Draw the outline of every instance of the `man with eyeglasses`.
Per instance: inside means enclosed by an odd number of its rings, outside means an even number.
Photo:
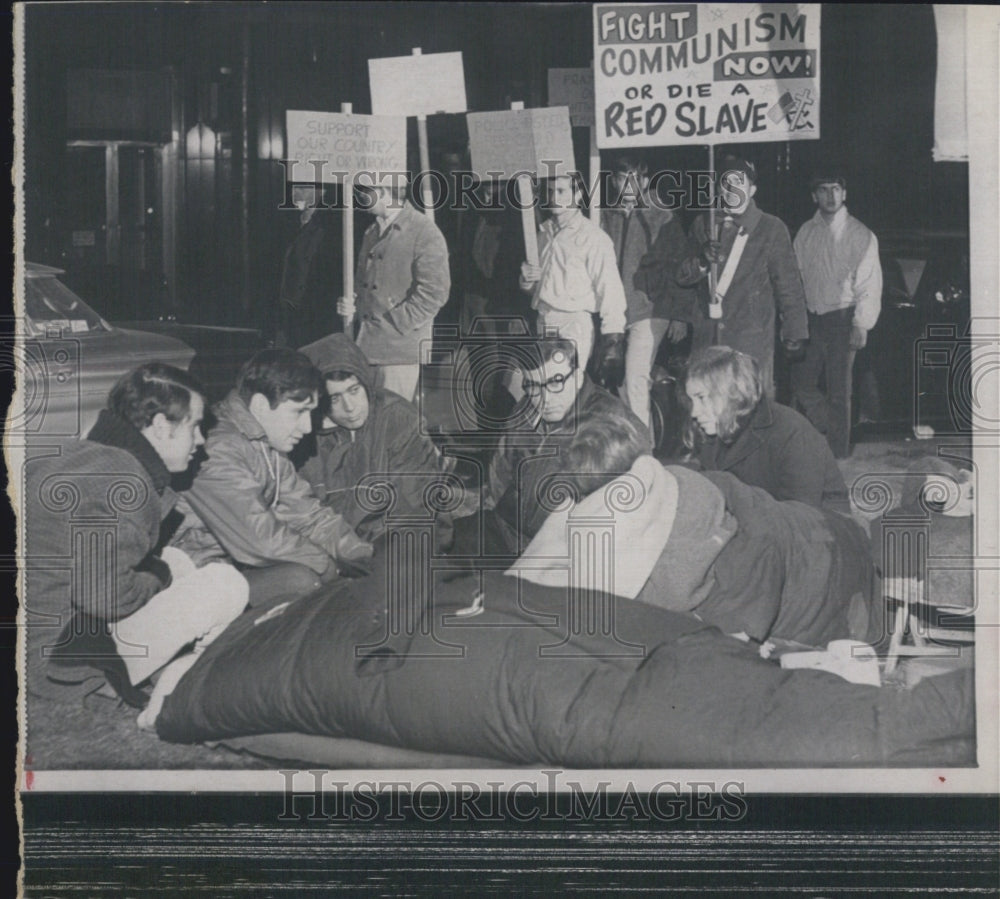
[[[623,401],[593,382],[579,363],[575,341],[563,338],[544,338],[537,341],[524,364],[522,386],[526,399],[525,415],[512,417],[491,460],[487,481],[483,491],[483,555],[517,555],[530,541],[551,509],[537,489],[543,476],[560,466],[559,456],[575,433],[577,416],[593,413],[631,422],[645,434],[649,431]],[[475,555],[477,547],[472,546],[479,534],[479,527],[462,528],[455,522],[456,545],[452,552],[458,555]]]

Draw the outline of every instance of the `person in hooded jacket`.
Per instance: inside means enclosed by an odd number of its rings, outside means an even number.
[[[425,431],[417,406],[391,391],[375,387],[376,373],[361,349],[343,333],[336,333],[308,345],[300,350],[321,373],[325,388],[321,423],[315,429],[316,452],[304,462],[298,473],[308,481],[321,502],[336,511],[364,539],[371,541],[385,533],[387,517],[426,518],[433,514],[438,525],[437,538],[444,543],[450,541],[450,518],[446,513],[433,511],[425,500],[429,487],[442,479],[447,467],[444,459]]]

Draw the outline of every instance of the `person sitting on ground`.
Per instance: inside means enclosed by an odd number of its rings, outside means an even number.
[[[287,455],[312,428],[311,414],[318,402],[319,374],[305,355],[289,349],[270,349],[260,351],[242,367],[235,388],[213,411],[218,423],[207,436],[207,457],[189,489],[182,494],[177,507],[186,515],[173,541],[199,563],[211,559],[231,557],[248,575],[251,606],[278,592],[292,594],[306,593],[337,576],[339,569],[372,557],[372,545],[360,539],[343,517],[320,503],[307,480],[299,476]]]
[[[211,563],[199,568],[180,550],[170,547],[160,550],[176,498],[170,487],[171,474],[185,471],[204,440],[200,431],[204,409],[204,390],[191,375],[165,363],[147,363],[120,378],[87,439],[64,444],[60,453],[31,459],[27,464],[26,525],[27,559],[65,560],[29,569],[27,575],[29,692],[44,691],[48,682],[86,684],[97,669],[126,703],[140,709],[148,702],[140,686],[189,643],[201,650],[245,609],[248,598],[247,580],[229,564]],[[62,623],[58,639],[50,628]]]
[[[805,417],[789,407],[776,403],[765,395],[758,363],[752,357],[726,346],[704,348],[690,356],[686,377],[686,392],[691,404],[689,420],[685,428],[684,441],[703,470],[731,472],[747,484],[762,487],[778,500],[794,500],[848,514],[850,509],[846,485],[827,442]]]
[[[374,540],[385,532],[387,518],[428,517],[433,511],[424,501],[427,489],[445,473],[444,458],[427,435],[416,406],[394,393],[375,387],[375,373],[361,349],[345,335],[337,333],[303,347],[301,351],[322,374],[327,396],[320,425],[315,431],[316,453],[306,460],[299,472],[312,486],[320,501],[341,515],[365,540]],[[445,513],[437,514],[441,541],[450,542],[450,519]]]
[[[575,433],[578,415],[600,412],[617,421],[627,420],[648,437],[648,430],[624,402],[593,382],[579,364],[574,341],[564,338],[543,338],[534,342],[524,362],[522,387],[527,401],[512,415],[492,457],[483,494],[483,555],[517,555],[545,520],[546,510],[536,494],[537,481],[534,473],[548,467],[537,463],[552,455],[558,460],[562,449]],[[456,543],[452,551],[454,555],[477,555],[479,528],[475,525],[464,527],[455,522]]]

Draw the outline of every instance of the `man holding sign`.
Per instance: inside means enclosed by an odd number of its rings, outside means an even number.
[[[362,173],[356,180],[365,200],[358,204],[375,215],[375,222],[365,231],[356,269],[356,312],[360,325],[356,342],[376,370],[376,386],[389,390],[413,402],[420,372],[421,347],[431,341],[435,315],[449,298],[450,278],[447,246],[441,231],[406,199],[406,182],[394,173],[391,185]],[[337,304],[338,314],[354,316],[355,303],[342,297]]]
[[[624,369],[624,335],[626,320],[626,298],[611,239],[598,225],[584,216],[580,209],[582,190],[578,174],[554,177],[550,183],[550,218],[539,229],[539,266],[523,263],[519,282],[522,290],[532,292],[532,305],[538,312],[537,328],[540,335],[553,334],[574,341],[581,368],[585,368],[594,343],[593,313],[600,314],[602,335],[598,364],[598,379],[605,383],[621,381]]]
[[[693,223],[691,237],[693,254],[681,263],[676,280],[682,285],[703,284],[702,300],[693,313],[692,352],[713,344],[727,345],[757,359],[766,396],[774,398],[774,340],[776,311],[779,318],[782,345],[791,358],[800,355],[808,333],[804,288],[787,228],[777,217],[764,213],[755,205],[756,170],[752,163],[735,156],[727,156],[720,167],[723,214],[717,217],[714,233],[710,233],[707,214],[703,214]]]

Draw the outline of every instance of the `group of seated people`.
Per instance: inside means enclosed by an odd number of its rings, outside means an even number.
[[[607,485],[631,477],[645,500],[618,513],[613,593],[700,618],[746,640],[782,639],[814,647],[840,637],[870,638],[881,624],[872,603],[872,567],[865,534],[851,519],[846,487],[826,442],[801,415],[765,397],[756,361],[727,347],[710,347],[691,358],[685,383],[691,411],[684,433],[687,456],[668,467],[653,461],[649,431],[620,399],[589,380],[570,341],[552,337],[535,340],[520,372],[523,396],[479,480],[480,508],[473,516],[455,517],[456,503],[434,502],[435,490],[455,488],[454,463],[434,444],[415,404],[376,386],[371,366],[357,345],[343,334],[333,334],[301,349],[263,349],[245,364],[231,393],[207,411],[204,390],[189,374],[159,362],[142,365],[119,381],[88,439],[27,463],[26,530],[30,559],[66,560],[29,569],[29,690],[83,683],[99,673],[126,703],[140,710],[139,726],[153,728],[165,698],[210,644],[249,608],[270,607],[279,597],[302,597],[341,578],[370,578],[375,551],[399,522],[424,522],[434,536],[430,554],[455,560],[455,572],[477,567],[531,570],[539,583],[565,584],[565,568],[550,562],[567,554],[567,489],[574,508],[608,513]],[[203,446],[187,490],[172,491],[172,476],[187,471]],[[788,508],[775,518],[775,500]],[[831,554],[831,533],[841,549]]]

